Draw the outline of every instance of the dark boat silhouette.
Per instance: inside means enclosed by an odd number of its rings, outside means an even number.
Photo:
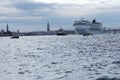
[[[66,33],[62,32],[57,32],[57,35],[68,35]]]
[[[60,26],[60,28],[57,32],[57,35],[67,35],[67,34],[64,29],[63,30]]]
[[[94,35],[89,33],[84,33],[83,36],[87,36]]]
[[[15,38],[16,39],[20,37],[18,36],[12,36],[11,39]]]
[[[17,30],[17,33],[13,34],[14,35],[10,38],[13,39],[15,39],[13,38],[18,39],[19,37],[19,30]]]

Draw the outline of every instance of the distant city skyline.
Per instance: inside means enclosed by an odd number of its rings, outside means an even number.
[[[49,21],[50,26],[50,30],[56,30],[60,28],[61,25],[63,29],[72,30],[75,28],[72,26],[75,20],[79,20],[83,18],[88,20],[92,21],[92,19],[96,18],[97,21],[103,23],[103,27],[112,28],[120,28],[120,6],[120,0],[81,0],[0,0],[0,29],[6,29],[6,24],[8,24],[11,31],[17,31],[18,29],[22,32],[27,31],[40,31],[44,30],[44,32],[47,28],[47,24]]]

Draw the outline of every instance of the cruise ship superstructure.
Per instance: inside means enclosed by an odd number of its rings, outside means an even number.
[[[75,21],[73,25],[75,28],[76,33],[79,34],[83,35],[88,34],[90,35],[95,34],[101,34],[103,32],[102,23],[96,21],[95,19],[91,22],[87,20],[81,19],[83,20],[77,21]]]

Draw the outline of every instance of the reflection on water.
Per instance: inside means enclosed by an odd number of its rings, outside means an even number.
[[[103,35],[84,36],[78,35],[58,36],[36,36],[24,37],[20,37],[20,39],[10,39],[6,37],[4,38],[0,38],[0,80],[120,80],[120,34],[101,34]]]

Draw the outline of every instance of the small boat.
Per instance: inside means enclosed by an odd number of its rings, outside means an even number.
[[[68,35],[65,33],[61,32],[57,32],[57,35]]]
[[[84,33],[83,36],[85,36],[94,35],[89,33]]]
[[[61,26],[60,28],[57,32],[57,35],[67,35],[67,34],[64,29],[63,30]]]
[[[17,30],[17,33],[13,34],[14,35],[10,38],[13,39],[18,39],[19,37],[19,30]]]
[[[20,38],[18,37],[20,36],[12,36],[11,39],[15,38],[16,39]]]

